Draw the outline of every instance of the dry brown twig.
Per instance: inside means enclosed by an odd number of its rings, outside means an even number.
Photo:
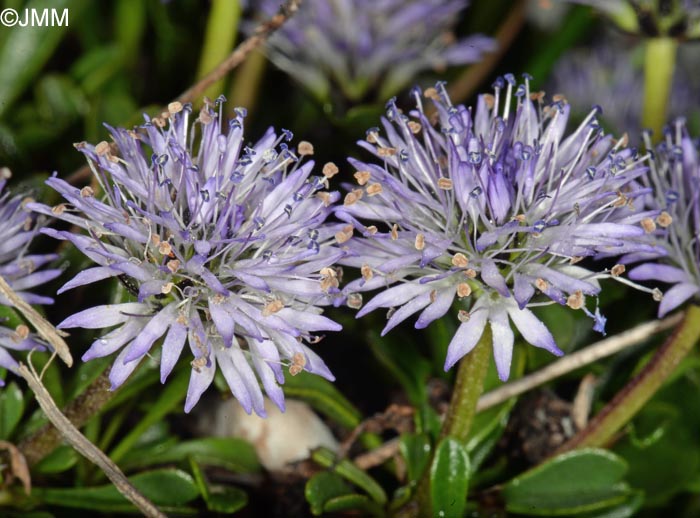
[[[287,0],[280,8],[277,14],[259,25],[251,36],[238,45],[232,53],[213,70],[193,86],[181,94],[176,100],[182,103],[194,101],[204,94],[207,88],[218,81],[245,60],[249,53],[258,47],[273,33],[278,29],[293,15],[297,12],[303,0]]]
[[[122,495],[132,502],[144,515],[150,518],[168,518],[152,502],[145,497],[133,486],[115,463],[85,437],[68,419],[58,408],[38,376],[33,367],[29,368],[21,363],[18,372],[28,383],[44,413],[71,446],[103,471]]]
[[[62,337],[68,335],[59,331],[18,295],[14,291],[1,275],[0,277],[0,293],[9,300],[12,306],[19,310],[22,314],[34,327],[42,338],[52,345],[58,356],[71,368],[73,360],[68,346]]]
[[[487,393],[480,397],[477,406],[477,412],[486,410],[568,373],[616,353],[628,347],[638,344],[652,335],[675,327],[683,318],[683,313],[678,313],[663,319],[645,323],[619,334],[595,343],[585,348],[566,356],[539,370]],[[363,469],[368,469],[384,462],[398,453],[399,439],[394,438],[378,447],[355,458],[354,463]]]

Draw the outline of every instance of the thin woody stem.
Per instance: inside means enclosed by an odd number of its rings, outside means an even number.
[[[298,10],[302,0],[287,0],[281,7],[277,14],[257,27],[253,35],[245,40],[223,61],[205,77],[180,95],[176,100],[183,103],[193,101],[199,98],[210,86],[214,84],[245,60],[248,54],[265,42],[267,38],[284,24]]]
[[[587,427],[582,430],[557,450],[556,454],[583,447],[602,447],[611,442],[616,435],[656,393],[690,351],[700,338],[700,307],[691,305],[685,313],[684,317],[672,334],[638,375],[633,378],[589,423]]]
[[[76,428],[80,428],[91,418],[99,412],[110,399],[114,396],[115,392],[110,390],[110,383],[107,370],[94,380],[82,394],[64,408],[63,414]],[[60,431],[49,422],[33,434],[18,444],[18,448],[22,452],[30,466],[35,465],[62,443],[62,436]]]

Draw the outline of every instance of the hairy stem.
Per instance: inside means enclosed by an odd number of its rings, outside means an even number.
[[[653,131],[653,139],[656,143],[661,140],[663,127],[666,122],[667,113],[676,59],[677,43],[675,39],[667,37],[649,38],[645,44],[644,87],[644,94],[642,118],[643,126],[649,128]]]
[[[589,423],[587,427],[582,430],[570,440],[559,448],[556,454],[582,447],[599,447],[607,445],[615,436],[623,426],[627,424],[658,390],[674,371],[681,361],[692,349],[700,337],[700,307],[691,304],[685,313],[684,317],[667,340],[638,375],[633,378]]]
[[[479,398],[483,392],[484,382],[490,361],[492,337],[490,326],[487,325],[475,348],[460,361],[450,404],[445,415],[441,431],[441,437],[452,437],[466,444],[476,411]],[[414,509],[418,511],[417,517],[432,516],[432,508],[430,494],[429,470],[426,469],[416,491]]]

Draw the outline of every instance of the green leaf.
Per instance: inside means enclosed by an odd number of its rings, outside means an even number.
[[[684,401],[676,406],[655,400],[648,404],[633,422],[636,436],[648,437],[642,441],[633,436],[615,446],[615,452],[624,458],[629,466],[628,482],[634,487],[644,490],[646,503],[659,506],[678,493],[686,490],[687,484],[700,469],[700,452],[698,448],[698,431],[690,423],[694,419],[691,408],[683,409]],[[687,384],[683,384],[687,390],[675,392],[679,396],[697,403],[698,397]]]
[[[624,501],[623,503],[602,510],[576,514],[576,518],[629,518],[636,515],[637,512],[643,504],[645,499],[643,491],[631,491]]]
[[[506,484],[502,493],[506,503],[506,509],[510,512],[541,516],[566,515],[598,510],[622,503],[630,494],[629,486],[622,481],[628,465],[619,457],[605,450],[593,449],[581,449],[561,455],[520,475]]]
[[[323,507],[323,511],[327,513],[349,511],[363,511],[362,516],[371,516],[380,517],[385,516],[383,508],[378,504],[370,499],[366,495],[354,494],[350,494],[332,498],[326,501]]]
[[[322,514],[325,503],[333,498],[353,493],[350,487],[336,472],[324,471],[316,474],[307,481],[305,488],[305,497],[310,505],[312,514],[318,516]]]
[[[51,474],[63,472],[73,467],[78,460],[79,456],[73,448],[67,445],[61,445],[41,460],[38,464],[33,467],[33,471],[44,474]]]
[[[33,488],[32,494],[47,504],[75,508],[114,512],[123,512],[136,511],[135,507],[124,498],[112,484],[95,487],[71,488]],[[191,476],[183,471],[175,469],[162,469],[139,474],[129,478],[133,485],[147,498],[159,506],[180,506],[192,501],[200,495],[195,483]]]
[[[303,399],[319,412],[346,428],[351,429],[357,426],[361,420],[361,413],[337,390],[333,384],[318,376],[306,372],[302,372],[295,376],[287,375],[285,379],[284,391],[287,396]]]
[[[12,382],[4,387],[0,392],[0,438],[5,440],[9,438],[20,420],[24,411],[24,401],[22,391],[16,383]]]
[[[245,440],[231,437],[221,438],[214,437],[182,442],[173,446],[169,443],[161,443],[148,448],[140,448],[124,456],[121,464],[124,468],[133,469],[152,465],[177,462],[181,462],[190,457],[205,465],[220,466],[235,472],[244,473],[259,473],[261,469],[254,447]]]
[[[413,405],[418,405],[427,399],[426,383],[431,373],[430,362],[421,355],[414,343],[404,341],[400,343],[397,339],[386,337],[380,337],[378,333],[371,331],[367,333],[367,340],[375,356],[384,367],[388,369],[393,379],[399,382]]]
[[[246,493],[238,488],[216,485],[210,485],[197,461],[190,457],[190,466],[198,487],[206,503],[208,510],[215,512],[230,514],[234,513],[246,506],[248,502],[248,498]]]
[[[13,106],[15,101],[32,81],[53,53],[68,29],[68,25],[76,22],[82,9],[88,2],[77,0],[31,0],[24,6],[27,10],[40,12],[44,11],[55,10],[60,18],[64,10],[68,10],[69,16],[68,23],[61,26],[28,26],[24,27],[17,25],[9,29],[5,28],[8,33],[0,50],[0,68],[3,78],[0,82],[0,118],[4,114],[5,110]]]
[[[406,463],[407,473],[409,482],[416,482],[421,476],[429,462],[431,450],[431,443],[428,434],[404,434],[400,437],[399,450]]]
[[[161,392],[159,397],[146,414],[110,453],[110,458],[117,462],[133,447],[143,433],[173,410],[185,398],[190,373],[186,370],[182,370],[172,379],[170,379]]]
[[[445,517],[456,517],[464,515],[470,474],[470,467],[469,458],[465,447],[458,441],[447,436],[437,446],[430,471],[430,487],[432,507],[434,516]]]
[[[486,458],[500,438],[505,430],[511,410],[515,404],[517,398],[513,398],[501,404],[478,413],[475,416],[466,445],[467,450],[469,454],[473,471],[476,472],[481,464]]]
[[[383,489],[375,480],[349,460],[345,459],[337,461],[335,454],[326,448],[319,448],[312,453],[312,459],[319,464],[325,467],[333,469],[336,473],[367,492],[375,501],[383,506],[387,501],[387,496]]]

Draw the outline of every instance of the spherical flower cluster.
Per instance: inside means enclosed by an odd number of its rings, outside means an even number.
[[[58,257],[54,254],[28,254],[28,248],[37,231],[35,221],[27,207],[31,200],[21,195],[12,196],[5,188],[10,173],[4,167],[0,172],[0,275],[19,296],[30,304],[53,304],[52,298],[32,293],[30,290],[55,278],[61,273],[61,269],[42,269],[40,268]],[[12,319],[5,317],[0,322],[0,367],[15,372],[19,365],[7,350],[21,350],[44,349],[45,343],[37,336],[29,331],[28,327],[23,324],[8,326]],[[0,305],[11,309],[14,305],[0,294]],[[5,385],[0,378],[0,387]]]
[[[630,270],[629,278],[640,281],[659,281],[674,285],[664,293],[657,313],[662,317],[691,298],[697,298],[700,293],[700,244],[697,239],[700,234],[700,163],[698,142],[691,139],[683,119],[678,119],[667,131],[664,140],[657,146],[654,156],[649,159],[650,170],[649,183],[655,192],[649,204],[661,211],[654,221],[648,223],[659,247],[657,253],[629,256],[626,261],[641,259],[660,258],[657,262],[647,262]],[[645,135],[648,148],[652,148],[649,135]]]
[[[476,345],[488,321],[492,330],[495,359],[500,378],[508,378],[514,340],[510,320],[528,343],[561,355],[550,332],[530,309],[538,292],[550,301],[584,311],[594,320],[596,329],[603,332],[604,320],[597,307],[588,309],[586,297],[596,297],[600,291],[599,278],[621,276],[623,265],[596,273],[577,264],[585,258],[650,250],[642,224],[656,213],[635,209],[637,199],[649,190],[637,188],[638,178],[646,172],[640,156],[600,130],[594,109],[580,126],[564,137],[571,106],[562,98],[555,98],[552,104],[544,106],[543,93],[531,93],[527,76],[521,85],[510,75],[496,81],[494,94],[480,96],[475,110],[451,104],[442,83],[425,91],[436,109],[435,117],[425,114],[420,91],[414,91],[417,107],[408,117],[391,100],[382,129],[372,128],[361,146],[377,157],[376,161],[351,160],[359,187],[350,190],[336,215],[346,222],[347,249],[353,253],[342,261],[360,269],[363,277],[346,285],[346,295],[357,298],[357,292],[385,288],[360,310],[358,317],[378,308],[391,308],[384,334],[414,313],[421,312],[415,326],[420,329],[446,314],[458,299],[460,325],[450,344],[444,368],[449,368]]]
[[[547,87],[548,92],[565,92],[567,97],[576,100],[576,108],[587,110],[590,105],[599,104],[603,111],[599,118],[602,124],[613,129],[618,135],[625,131],[635,144],[641,142],[641,113],[643,105],[643,90],[638,86],[644,83],[643,66],[636,52],[642,48],[625,46],[623,40],[608,35],[597,40],[593,45],[566,52],[553,68]],[[669,102],[668,111],[671,117],[691,113],[695,108],[695,100],[700,93],[689,72],[691,63],[685,63],[682,51],[678,65],[674,71],[674,78]]]
[[[58,328],[115,328],[96,340],[82,358],[88,360],[120,351],[109,374],[113,389],[121,385],[158,340],[162,339],[160,370],[163,383],[172,370],[187,343],[194,359],[184,410],[189,411],[213,380],[217,363],[232,392],[247,412],[265,413],[259,380],[270,398],[283,409],[283,365],[287,365],[293,375],[303,370],[334,379],[325,364],[308,345],[321,339],[314,333],[341,328],[321,314],[320,306],[328,304],[338,286],[337,272],[332,266],[344,253],[332,246],[335,228],[324,223],[337,194],[326,192],[327,178],[338,170],[332,163],[326,164],[323,176],[312,176],[313,162],[301,163],[300,157],[314,153],[311,143],[301,142],[296,154],[286,144],[293,136],[284,129],[280,137],[270,128],[255,145],[245,145],[243,124],[246,111],[236,108],[234,117],[226,121],[222,98],[214,105],[206,104],[198,115],[193,115],[191,106],[173,102],[163,114],[132,130],[109,127],[114,144],[76,144],[93,169],[98,187],[76,188],[55,176],[46,182],[64,197],[65,203],[51,208],[35,203],[34,208],[83,229],[83,233],[43,229],[46,234],[69,241],[98,265],[77,274],[60,292],[117,276],[137,300],[88,308],[64,320]]]
[[[467,7],[468,0],[305,0],[296,15],[284,24],[268,41],[268,54],[275,65],[291,75],[320,99],[326,100],[333,89],[339,89],[350,100],[361,100],[370,90],[376,90],[379,99],[386,99],[409,83],[416,74],[427,69],[477,62],[484,52],[493,50],[494,42],[489,38],[477,35],[456,41],[450,30],[454,26],[458,13]],[[277,0],[261,0],[259,7],[266,15],[273,15],[280,6]]]

